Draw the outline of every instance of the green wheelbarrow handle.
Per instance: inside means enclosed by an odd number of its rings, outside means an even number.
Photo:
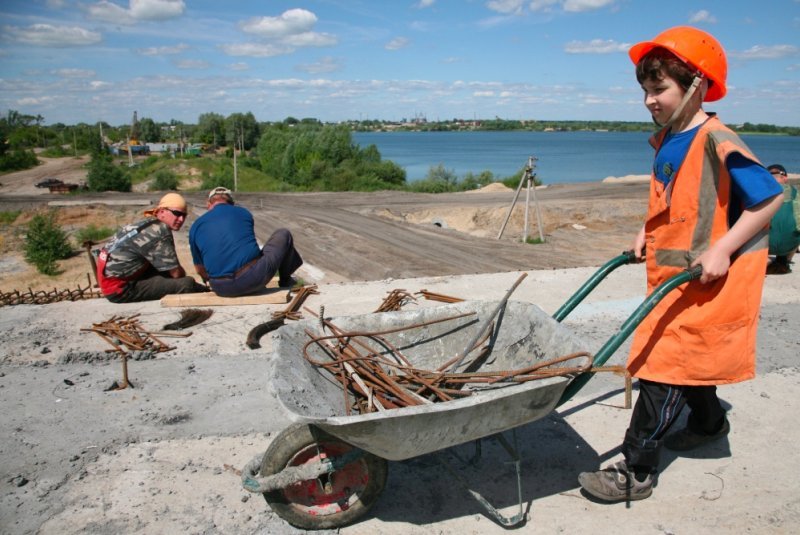
[[[628,250],[609,261],[596,271],[567,301],[553,314],[553,318],[560,323],[576,307],[610,272],[623,265],[638,262],[632,250]]]
[[[658,303],[673,289],[687,282],[700,278],[702,274],[702,266],[698,265],[675,275],[668,279],[656,288],[637,308],[618,330],[600,349],[595,355],[592,363],[592,367],[600,367],[607,361]],[[556,406],[558,407],[573,397],[593,376],[595,372],[584,372],[571,381],[565,390]],[[580,289],[579,293],[593,281],[592,289],[609,271],[623,264],[622,258],[629,253],[625,253],[604,266]],[[612,268],[603,273],[595,283],[594,279],[610,264],[615,264]],[[561,316],[563,318],[577,303]],[[568,303],[578,295],[577,293]]]

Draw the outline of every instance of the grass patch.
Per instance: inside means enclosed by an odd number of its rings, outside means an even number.
[[[546,242],[542,239],[537,237],[536,238],[532,237],[527,237],[525,241],[525,243],[530,244],[541,244]]]
[[[17,210],[12,211],[0,211],[0,224],[10,225],[17,219],[21,212],[21,211]]]

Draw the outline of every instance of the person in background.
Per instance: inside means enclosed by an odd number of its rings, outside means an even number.
[[[788,177],[785,167],[779,164],[773,164],[767,168],[781,185],[783,189],[783,202],[780,208],[771,221],[769,239],[769,254],[775,256],[771,258],[767,267],[767,274],[786,274],[791,272],[790,265],[800,243],[800,201],[798,197],[796,188],[788,183]]]
[[[256,293],[264,289],[277,272],[280,287],[292,287],[295,283],[292,274],[304,263],[294,246],[292,234],[285,228],[278,229],[272,234],[263,247],[259,247],[255,237],[253,216],[248,210],[235,204],[230,189],[218,186],[209,193],[207,203],[207,212],[196,220],[190,230],[189,238],[191,251],[195,268],[204,281],[208,281],[213,291],[220,296],[233,297]]]
[[[702,103],[719,100],[726,95],[727,64],[724,49],[712,35],[691,27],[675,27],[630,48],[629,55],[636,67],[636,77],[644,93],[644,103],[660,129],[650,141],[656,152],[652,173],[647,217],[632,247],[638,259],[646,261],[648,294],[667,279],[691,267],[702,266],[702,276],[667,294],[637,328],[626,367],[638,379],[639,393],[621,448],[624,459],[600,471],[580,473],[579,482],[584,491],[600,501],[614,502],[649,498],[656,481],[662,445],[677,451],[691,450],[728,435],[730,424],[716,392],[716,385],[734,383],[755,377],[755,341],[767,255],[769,221],[781,204],[780,187],[743,142],[714,115],[703,110]],[[686,404],[691,409],[686,427],[667,436]]]
[[[186,273],[179,261],[174,243],[173,232],[181,229],[187,217],[187,205],[185,199],[177,193],[168,193],[161,198],[157,206],[144,212],[145,219],[123,227],[117,232],[112,241],[100,250],[97,260],[97,279],[103,295],[111,302],[121,303],[156,300],[170,294],[201,292],[209,290]]]

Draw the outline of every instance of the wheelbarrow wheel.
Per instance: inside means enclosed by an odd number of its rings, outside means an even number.
[[[361,517],[371,508],[384,488],[388,472],[387,460],[366,452],[357,459],[329,474],[325,474],[314,480],[301,481],[281,489],[264,493],[264,497],[274,512],[293,526],[304,529],[323,529],[336,528],[352,523]],[[290,427],[279,434],[270,445],[263,458],[260,473],[262,477],[273,475],[290,466],[297,466],[343,455],[351,451],[355,447],[313,426],[299,425]]]

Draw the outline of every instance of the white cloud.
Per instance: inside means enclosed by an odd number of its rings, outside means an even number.
[[[117,24],[130,25],[140,21],[165,20],[181,16],[186,8],[184,0],[130,0],[127,8],[106,0],[90,5],[86,8],[90,19]]]
[[[96,90],[101,90],[112,86],[112,83],[96,80],[91,82],[90,83],[89,85],[91,89]]]
[[[34,24],[24,28],[9,26],[3,26],[4,39],[29,45],[51,47],[80,46],[90,45],[100,42],[102,37],[100,33],[87,30],[79,27],[55,26],[48,24]]]
[[[491,10],[506,15],[520,15],[524,11],[525,5],[533,12],[550,12],[559,7],[566,12],[583,12],[595,10],[614,5],[617,0],[529,0],[526,5],[526,0],[491,0],[486,3],[486,7]]]
[[[742,52],[731,52],[730,56],[741,59],[773,59],[796,56],[800,53],[800,49],[794,45],[776,45],[770,46],[756,45]]]
[[[332,57],[323,57],[317,62],[309,64],[302,64],[297,66],[298,70],[312,74],[326,73],[338,71],[341,69],[341,65],[338,60]]]
[[[605,54],[623,52],[627,52],[631,45],[627,43],[619,43],[613,40],[594,39],[588,42],[576,41],[570,41],[565,46],[565,52],[572,54]]]
[[[182,69],[200,70],[210,68],[210,63],[204,60],[185,59],[172,62],[177,68]]]
[[[250,69],[248,68],[250,68],[248,64],[243,62],[238,62],[229,65],[229,68],[234,71],[245,71]]]
[[[289,9],[277,17],[257,17],[238,23],[244,33],[254,35],[264,41],[260,43],[251,43],[223,45],[221,49],[229,55],[240,56],[267,57],[293,53],[296,48],[307,47],[324,47],[333,46],[338,43],[337,36],[330,34],[311,31],[318,20],[315,14],[306,9]]]
[[[58,70],[50,71],[54,74],[66,78],[90,78],[96,75],[95,71],[91,70],[72,68],[63,68]]]
[[[308,10],[296,8],[288,10],[277,17],[259,17],[251,19],[240,24],[241,29],[246,33],[254,34],[264,38],[280,38],[295,34],[307,32],[311,30],[317,21],[316,15]]]
[[[535,12],[538,11],[550,11],[551,7],[560,3],[560,0],[532,0],[529,5],[530,9]]]
[[[127,9],[106,0],[91,5],[86,8],[89,19],[123,25],[130,25],[135,23],[135,19]]]
[[[311,32],[304,32],[288,36],[282,40],[283,42],[291,46],[304,47],[322,47],[335,45],[338,41],[336,37],[330,34]]]
[[[237,44],[228,44],[220,46],[221,50],[228,55],[233,56],[264,57],[271,57],[288,54],[293,51],[291,48],[267,43],[241,43]]]
[[[393,39],[388,43],[384,46],[388,50],[396,50],[404,48],[408,46],[410,42],[407,38],[403,37],[398,37]]]
[[[152,56],[173,55],[181,53],[191,48],[185,44],[179,44],[172,46],[150,47],[136,50],[139,54],[147,56]]]
[[[487,8],[493,11],[505,14],[518,14],[522,12],[524,0],[491,0],[485,4]]]
[[[697,12],[690,15],[689,22],[690,23],[694,24],[703,22],[708,23],[716,23],[717,19],[707,10],[701,10]]]
[[[49,96],[43,96],[37,98],[31,97],[27,97],[16,100],[19,106],[40,106],[48,103],[54,99]]]
[[[430,7],[434,5],[436,0],[421,0],[415,4],[415,7],[419,9],[424,9]]]
[[[137,20],[164,20],[181,16],[184,12],[186,8],[185,4],[183,0],[130,0],[129,6],[129,10],[132,16]]]
[[[564,11],[569,12],[580,12],[596,10],[614,4],[616,0],[565,0],[563,6]]]
[[[491,97],[495,96],[495,92],[493,91],[475,91],[474,93],[473,91],[473,96],[478,97]]]

